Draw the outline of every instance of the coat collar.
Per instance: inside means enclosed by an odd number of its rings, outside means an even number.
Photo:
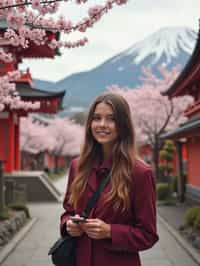
[[[92,167],[94,170],[98,171],[102,169],[111,169],[113,160],[112,161],[112,156],[111,156],[106,160],[105,160],[101,163],[100,164],[100,159],[98,158],[95,159]]]
[[[91,188],[93,192],[95,191],[99,182],[98,183],[98,178],[100,179],[102,177],[106,175],[106,171],[107,173],[111,170],[112,166],[112,157],[110,157],[102,163],[101,164],[99,159],[95,159],[95,160],[92,167],[91,173],[88,178],[88,184],[90,188]]]

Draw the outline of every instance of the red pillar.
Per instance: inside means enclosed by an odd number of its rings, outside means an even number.
[[[14,143],[15,145],[15,159],[14,157],[15,163],[15,170],[20,170],[21,168],[21,159],[20,144],[20,136],[19,131],[20,133],[20,128],[19,117],[17,117],[15,123],[15,137],[14,135],[15,139]]]
[[[12,172],[14,170],[15,166],[14,160],[15,154],[14,142],[15,138],[15,132],[14,119],[14,115],[12,111],[10,111],[9,114],[8,123],[9,127],[8,134],[8,155],[7,162],[6,166],[7,166],[5,170],[7,172]]]
[[[7,170],[8,160],[8,148],[9,142],[8,138],[9,132],[9,112],[0,112],[0,159],[6,162],[3,163],[3,169],[4,171]]]

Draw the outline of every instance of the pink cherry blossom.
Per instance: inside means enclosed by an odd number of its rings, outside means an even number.
[[[21,150],[29,152],[34,151],[35,154],[40,152],[47,151],[51,154],[58,156],[72,156],[76,155],[80,153],[80,147],[82,142],[83,136],[83,127],[65,118],[61,118],[49,119],[49,126],[40,125],[32,120],[34,119],[30,117],[21,119],[21,132],[20,134]],[[73,133],[76,132],[76,134]]]
[[[41,8],[40,0],[32,0],[32,8],[35,9],[40,10]]]

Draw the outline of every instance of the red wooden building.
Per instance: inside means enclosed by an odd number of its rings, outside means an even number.
[[[177,152],[178,178],[178,193],[181,201],[184,201],[185,197],[189,200],[196,202],[200,202],[200,135],[200,29],[199,32],[197,42],[194,50],[192,55],[190,59],[176,81],[164,94],[169,96],[170,98],[185,95],[190,95],[194,97],[194,101],[193,105],[188,108],[185,112],[186,116],[188,117],[188,121],[180,126],[179,128],[171,132],[162,135],[162,138],[172,139],[176,142]],[[185,165],[183,159],[182,154],[182,148],[184,144],[187,151],[187,161]],[[184,169],[186,172],[186,178],[184,178]]]
[[[0,112],[0,159],[5,161],[4,166],[4,171],[10,173],[13,171],[20,169],[20,164],[21,160],[20,158],[19,141],[20,121],[20,117],[27,116],[28,113],[34,111],[32,110],[26,111],[22,109],[20,110],[11,110],[7,108],[2,112]],[[36,102],[40,102],[40,107],[36,112],[51,113],[57,113],[62,107],[62,100],[64,96],[65,92],[64,91],[53,93],[54,92],[43,91],[35,88],[28,68],[26,72],[21,74],[21,78],[16,81],[16,87],[19,94],[22,100],[27,101]],[[0,41],[0,46],[6,47],[7,51],[12,54],[14,59],[12,63],[6,63],[0,62],[0,76],[5,75],[7,72],[19,69],[18,68],[18,64],[21,63],[23,58],[53,58],[60,53],[57,49],[53,50],[48,45],[44,45],[36,46],[32,41],[27,49],[23,49],[22,47],[14,47],[9,45],[9,43],[5,43],[1,45]],[[5,20],[0,20],[0,40],[7,27]],[[47,32],[47,38],[50,40],[54,38],[58,40],[59,35],[51,32]]]
[[[19,170],[21,161],[20,155],[19,144],[20,117],[25,116],[30,112],[33,112],[33,110],[26,111],[22,109],[20,110],[11,110],[8,108],[1,112],[0,113],[0,158],[5,161],[4,166],[4,172],[11,172],[15,170]],[[58,112],[61,108],[62,99],[63,99],[65,92],[50,92],[42,91],[37,89],[32,86],[31,77],[28,71],[27,73],[23,76],[22,74],[22,80],[17,81],[16,84],[17,90],[22,100],[27,101],[36,102],[40,101],[40,108],[36,110],[36,112],[45,113],[54,113]],[[28,80],[25,81],[24,77],[25,75]]]

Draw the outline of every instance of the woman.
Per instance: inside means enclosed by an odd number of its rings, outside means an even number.
[[[151,168],[137,158],[136,153],[135,135],[131,119],[129,107],[124,98],[117,94],[111,93],[99,95],[90,108],[86,124],[86,128],[84,144],[79,158],[72,160],[69,173],[68,187],[63,204],[65,212],[61,217],[61,235],[67,233],[77,238],[76,266],[140,266],[139,251],[145,250],[153,246],[158,240],[156,229],[155,182]],[[69,217],[75,215],[79,216],[84,209],[90,196],[93,194],[100,181],[108,170],[110,175],[110,181],[103,191],[97,203],[91,212],[86,222],[75,223]]]

